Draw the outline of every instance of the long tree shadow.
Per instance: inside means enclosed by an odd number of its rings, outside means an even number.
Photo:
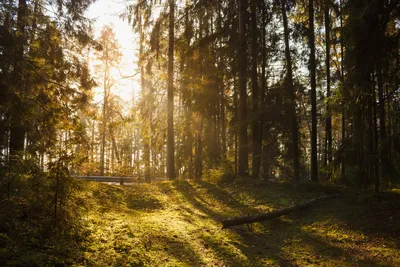
[[[371,238],[376,237],[379,239],[383,239],[390,238],[400,240],[400,194],[391,192],[384,192],[377,195],[375,194],[356,193],[352,192],[351,194],[346,194],[342,195],[338,198],[333,200],[322,207],[318,206],[310,212],[313,213],[318,214],[321,218],[334,220],[339,226],[345,229],[359,232]]]
[[[283,205],[283,206],[301,202],[309,199],[323,195],[340,193],[342,189],[338,187],[329,185],[322,185],[308,182],[304,182],[295,184],[288,182],[272,182],[256,180],[247,181],[239,180],[234,185],[234,186],[227,184],[226,187],[234,187],[238,188],[233,192],[240,192],[250,198],[262,203],[270,203],[277,207]],[[246,187],[246,191],[242,189]]]
[[[229,266],[264,266],[259,261],[266,252],[274,262],[285,262],[279,257],[280,253],[280,245],[284,239],[277,235],[268,236],[258,235],[254,235],[246,231],[232,230],[239,238],[228,238],[223,242],[212,235],[203,235],[202,239],[205,245],[210,249],[222,260]],[[260,213],[258,210],[240,201],[228,192],[211,183],[205,182],[197,182],[194,184],[184,181],[178,181],[173,184],[173,189],[182,196],[184,201],[214,220],[219,221],[225,218],[229,215]],[[194,212],[183,206],[179,208],[189,215],[185,217],[190,220]],[[206,195],[209,195],[211,199],[216,200],[214,207],[212,203],[208,203]],[[270,241],[274,246],[267,245],[261,241],[263,238]],[[257,248],[254,243],[258,244],[261,242],[262,244],[261,248]],[[166,193],[171,193],[170,188],[164,188]],[[231,230],[220,230],[223,231],[231,231]]]
[[[248,214],[257,212],[257,210],[241,202],[236,199],[228,192],[220,188],[213,184],[205,182],[198,182],[193,185],[186,181],[178,181],[173,184],[174,190],[182,196],[186,202],[210,217],[215,220],[219,221],[225,218],[231,213],[231,215],[238,215],[238,212],[244,211]],[[216,203],[210,203],[205,196],[205,195],[209,194],[210,196]],[[199,185],[198,189],[194,188]]]
[[[230,230],[239,235],[241,242],[236,243],[235,246],[239,251],[245,255],[246,261],[239,262],[233,257],[226,262],[233,264],[230,266],[265,266],[269,264],[283,266],[295,266],[322,265],[337,266],[346,264],[346,266],[366,266],[379,267],[385,266],[371,259],[362,259],[340,247],[329,244],[328,242],[319,237],[303,231],[298,223],[288,221],[279,219],[275,219],[261,225],[253,226],[260,228],[257,232],[244,228],[235,228]],[[218,251],[223,255],[229,255],[229,250],[226,249],[226,245],[217,243],[210,239],[209,241],[217,252]]]
[[[305,231],[302,227],[316,223],[317,225],[327,223],[329,227],[341,227],[346,226],[347,231],[361,232],[368,237],[372,238],[373,232],[362,228],[368,224],[366,218],[379,210],[379,206],[372,209],[364,203],[354,203],[354,196],[352,191],[327,203],[316,205],[309,209],[296,214],[286,216],[281,219],[274,219],[263,224],[257,223],[251,226],[238,227],[222,231],[229,231],[235,234],[235,237],[221,240],[211,235],[205,235],[201,238],[205,244],[229,266],[263,266],[270,265],[291,266],[299,264],[302,266],[327,264],[333,266],[342,264],[350,266],[369,266],[378,267],[383,265],[366,254],[361,257],[353,247],[341,246],[339,242],[336,246],[334,240],[324,237],[325,233],[316,234]],[[173,190],[180,194],[185,202],[214,220],[218,221],[234,214],[259,213],[260,211],[244,203],[236,196],[214,184],[202,181],[191,183],[179,181],[173,184]],[[278,185],[269,190],[275,191],[281,186],[285,187],[283,194],[271,194],[276,198],[266,197],[268,193],[259,194],[249,190],[251,196],[257,201],[273,206],[280,206],[278,197],[283,197],[287,199],[302,199],[321,194],[326,189],[319,186],[300,196],[293,196],[299,189],[295,188],[287,190],[286,185]],[[193,212],[189,208],[181,207],[188,215],[193,216]],[[378,232],[379,236],[385,238],[386,234]],[[216,203],[210,203],[209,198],[215,199]],[[392,214],[392,218],[396,218],[396,214]],[[397,199],[398,195],[390,197]]]
[[[370,259],[361,259],[350,253],[342,248],[330,244],[326,241],[319,237],[303,232],[302,231],[302,235],[304,235],[303,241],[307,244],[312,246],[313,250],[315,251],[317,255],[322,255],[322,259],[320,259],[313,263],[319,264],[323,263],[323,261],[329,260],[334,261],[340,259],[339,264],[344,261],[350,266],[365,266],[378,267],[385,266],[381,264]],[[307,259],[308,262],[312,263],[311,259]]]
[[[341,226],[352,231],[360,232],[369,237],[379,237],[379,239],[387,239],[400,240],[400,193],[394,191],[382,192],[378,194],[366,191],[362,192],[353,188],[346,188],[330,185],[320,185],[313,183],[301,183],[296,186],[286,183],[277,183],[271,184],[264,182],[256,182],[250,186],[257,187],[256,190],[248,190],[245,192],[253,198],[258,199],[262,196],[262,202],[276,202],[276,198],[282,197],[280,192],[284,192],[284,198],[289,198],[296,201],[302,200],[327,193],[339,194],[338,197],[323,203],[314,206],[308,210],[302,213],[306,213],[305,219],[309,218],[308,222],[312,223],[314,218],[318,217],[322,219],[332,219]],[[400,241],[397,241],[397,247],[400,247]],[[265,193],[259,193],[265,190]]]
[[[365,219],[379,211],[379,206],[372,208],[367,205],[359,205],[357,212],[354,211],[352,202],[344,211],[340,207],[344,205],[342,202],[355,201],[351,198],[346,197],[329,203],[327,209],[325,205],[317,205],[310,211],[306,210],[296,215],[290,215],[288,219],[293,218],[298,221],[300,217],[300,223],[294,224],[285,222],[281,220],[274,220],[265,224],[270,226],[274,222],[279,222],[279,224],[275,224],[274,228],[280,232],[279,236],[275,235],[271,235],[271,231],[267,231],[267,234],[259,232],[255,235],[247,231],[233,230],[240,235],[243,242],[238,244],[237,248],[241,250],[246,256],[254,267],[256,263],[260,263],[260,254],[267,255],[267,258],[282,265],[288,264],[287,260],[288,256],[280,256],[285,245],[284,241],[292,239],[295,237],[300,238],[311,247],[317,254],[322,255],[327,259],[332,261],[339,257],[350,266],[383,266],[372,259],[361,259],[355,256],[356,253],[347,251],[341,247],[332,245],[328,242],[317,236],[311,235],[302,230],[299,225],[304,225],[311,224],[317,220],[323,220],[327,217],[331,217],[343,222],[347,225],[354,225],[349,230],[356,231],[361,231],[365,235],[370,236],[372,233],[362,226],[370,225],[372,222]],[[208,192],[215,195],[220,194],[219,190],[212,185]],[[392,212],[390,226],[396,221],[396,213]],[[390,203],[400,203],[392,199],[400,196],[391,194],[390,195]],[[224,246],[218,246],[218,243],[213,243],[217,250],[224,251]],[[317,187],[315,191],[323,192],[326,188]],[[262,250],[268,244],[274,244],[265,251]],[[381,237],[387,237],[387,234],[378,231]],[[312,258],[308,258],[306,264],[311,263]],[[386,228],[392,231],[398,229],[398,223],[397,228]],[[382,218],[376,220],[382,224]],[[312,195],[316,192],[309,192],[308,195]],[[280,230],[275,227],[280,224]],[[296,260],[295,253],[292,258]],[[390,212],[382,213],[388,215]],[[256,240],[263,240],[261,243]],[[353,216],[347,216],[353,213]],[[256,254],[253,250],[257,250]],[[385,200],[389,197],[384,197]],[[258,243],[259,246],[254,246]],[[368,216],[362,216],[363,214]]]
[[[400,195],[389,192],[381,193],[377,195],[366,192],[359,192],[351,189],[329,202],[309,210],[307,215],[301,223],[301,226],[310,226],[316,223],[318,235],[307,233],[309,242],[313,244],[317,251],[322,247],[331,246],[327,251],[340,251],[341,257],[345,258],[347,263],[352,266],[384,266],[367,253],[372,249],[379,251],[383,246],[386,249],[394,251],[399,248],[399,244],[386,243],[394,239],[399,240],[400,228],[400,212],[399,214]],[[354,257],[354,255],[364,253],[364,259],[360,261],[360,257]]]
[[[285,234],[281,234],[281,231],[285,232],[285,227],[278,223],[279,219],[275,219],[270,222],[271,228],[273,230],[263,232],[257,231],[257,233],[252,232],[251,226],[237,227],[236,228],[223,231],[230,231],[234,233],[238,236],[237,241],[234,241],[226,243],[215,242],[211,237],[206,239],[217,253],[224,257],[225,262],[230,266],[265,266],[277,264],[283,267],[286,263],[286,259],[282,256],[282,249],[286,236]]]
[[[199,256],[189,243],[185,242],[178,236],[169,237],[164,235],[156,235],[152,234],[147,236],[147,237],[143,244],[148,253],[154,253],[158,255],[158,262],[154,263],[158,266],[168,265],[167,263],[171,261],[176,261],[179,263],[184,263],[188,266],[203,266],[204,264],[203,260]]]
[[[146,211],[150,212],[151,211],[155,211],[159,210],[163,208],[162,202],[150,194],[136,194],[132,192],[131,193],[127,195],[125,200],[126,202],[127,207],[134,210]]]

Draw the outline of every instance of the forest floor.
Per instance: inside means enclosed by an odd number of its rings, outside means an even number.
[[[12,266],[39,266],[35,262],[57,266],[239,266],[400,266],[400,189],[395,189],[382,193],[360,192],[350,188],[328,187],[312,184],[271,183],[246,179],[238,179],[231,183],[217,183],[204,181],[160,181],[122,186],[80,181],[81,189],[74,199],[84,207],[77,227],[83,228],[77,233],[82,233],[78,240],[70,243],[57,241],[52,246],[35,248],[27,241],[19,242],[26,248],[12,248],[19,256],[8,264]],[[306,210],[261,223],[222,229],[221,220],[235,216],[252,215],[286,207],[317,196],[325,195],[327,191],[341,191],[338,197],[315,205]],[[0,247],[0,253],[10,253]]]
[[[86,217],[89,234],[76,256],[75,262],[85,266],[400,266],[400,190],[378,194],[358,193],[349,189],[342,189],[343,193],[338,198],[319,204],[299,213],[286,216],[266,222],[229,229],[221,229],[220,220],[230,217],[257,214],[291,205],[300,201],[323,195],[328,189],[318,185],[302,184],[296,186],[286,183],[277,183],[238,181],[234,183],[220,185],[203,181],[192,182],[184,181],[144,183],[121,187],[87,182],[81,197],[91,202]]]

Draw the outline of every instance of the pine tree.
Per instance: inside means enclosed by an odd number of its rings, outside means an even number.
[[[169,32],[168,55],[168,92],[167,97],[168,101],[167,110],[167,119],[168,123],[167,138],[167,177],[170,179],[176,179],[175,168],[174,129],[173,119],[174,101],[174,89],[173,85],[174,79],[174,42],[175,4],[175,0],[169,0]]]

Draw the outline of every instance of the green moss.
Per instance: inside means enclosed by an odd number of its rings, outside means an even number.
[[[399,234],[399,219],[394,213],[395,207],[389,203],[395,203],[400,197],[399,192],[389,192],[371,201],[364,197],[362,202],[354,192],[344,190],[340,198],[313,207],[302,212],[261,223],[222,230],[219,220],[230,217],[257,214],[294,204],[300,201],[324,194],[327,189],[320,186],[301,184],[296,187],[285,183],[277,183],[271,184],[259,181],[237,180],[231,183],[215,183],[204,181],[191,182],[183,181],[143,183],[120,187],[94,183],[83,183],[80,198],[87,210],[83,218],[86,231],[81,231],[79,247],[75,247],[76,257],[72,259],[67,257],[72,253],[63,253],[68,243],[39,254],[26,254],[22,262],[60,262],[67,265],[84,266],[293,266],[400,266],[400,257],[395,233]],[[0,234],[0,244],[11,244],[12,240]],[[58,256],[49,261],[49,253]],[[11,253],[1,248],[0,254]],[[15,258],[9,265],[18,265]]]

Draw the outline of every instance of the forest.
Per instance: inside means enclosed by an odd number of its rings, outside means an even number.
[[[1,0],[0,5],[0,266],[400,266],[400,0],[52,0]],[[118,11],[105,16],[108,8]],[[107,20],[111,16],[119,25]]]

